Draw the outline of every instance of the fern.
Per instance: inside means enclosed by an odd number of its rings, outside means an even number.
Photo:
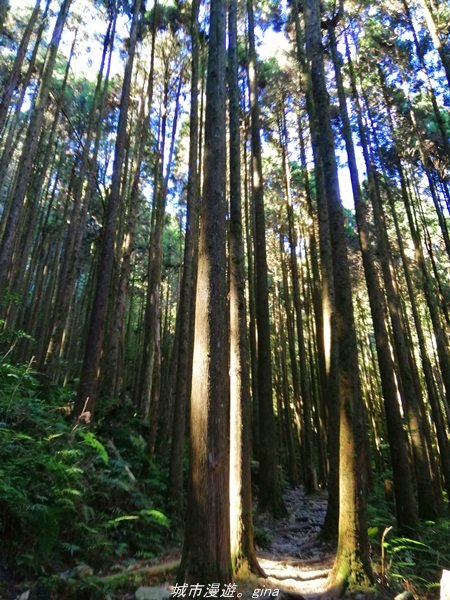
[[[105,447],[95,436],[91,431],[87,432],[80,431],[79,434],[87,445],[91,447],[97,451],[98,455],[105,465],[107,465],[109,461],[109,456]]]
[[[150,518],[158,524],[165,528],[170,529],[170,522],[168,518],[160,511],[153,509],[146,509],[140,511],[140,515]]]

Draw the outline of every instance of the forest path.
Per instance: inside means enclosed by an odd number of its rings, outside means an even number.
[[[290,489],[285,493],[284,498],[288,514],[286,518],[278,520],[269,519],[266,515],[258,517],[256,521],[256,526],[270,532],[271,536],[270,548],[258,551],[258,558],[261,565],[268,577],[260,580],[265,589],[279,589],[289,593],[302,596],[307,600],[319,599],[325,590],[327,579],[334,562],[334,551],[327,545],[319,540],[318,536],[325,517],[327,502],[326,493],[322,492],[307,496],[302,488]],[[260,598],[268,597],[261,592]]]

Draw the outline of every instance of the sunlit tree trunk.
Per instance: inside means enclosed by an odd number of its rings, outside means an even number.
[[[198,16],[200,0],[194,0],[192,4],[190,29],[192,50],[191,55],[191,73],[189,143],[189,169],[188,174],[186,226],[183,269],[177,318],[176,347],[176,371],[174,387],[174,408],[172,426],[172,440],[170,453],[169,492],[175,513],[181,515],[183,502],[183,455],[185,439],[186,414],[191,388],[191,369],[193,348],[192,323],[195,310],[196,270],[198,251],[199,187],[199,69],[200,65],[199,46]]]
[[[206,90],[205,141],[203,195],[200,213],[199,252],[195,320],[194,355],[190,418],[190,474],[184,545],[178,580],[193,583],[225,583],[231,581],[229,479],[229,385],[228,360],[229,352],[227,286],[226,227],[227,206],[226,199],[226,65],[225,36],[226,8],[224,0],[211,0],[210,8],[209,49]]]
[[[358,357],[352,301],[352,294],[346,244],[343,213],[340,195],[333,134],[330,119],[328,92],[326,88],[321,31],[320,5],[317,0],[307,0],[305,7],[306,52],[310,68],[313,100],[316,113],[321,116],[317,123],[317,142],[323,168],[329,220],[336,313],[335,324],[339,355],[339,417],[340,421],[339,480],[339,523],[337,556],[329,584],[339,587],[366,584],[372,581],[367,532],[367,492],[366,487],[367,459],[367,443],[364,412],[357,367]]]
[[[253,538],[253,519],[250,460],[251,450],[251,419],[249,353],[247,331],[245,288],[245,268],[242,229],[241,185],[240,94],[238,79],[237,34],[237,0],[229,0],[229,32],[228,61],[229,103],[229,166],[230,188],[229,274],[230,298],[230,507],[231,557],[234,574],[244,573],[249,570],[260,575],[263,573],[257,562]]]
[[[423,11],[427,26],[431,37],[441,59],[441,61],[445,71],[448,84],[450,88],[450,53],[441,40],[436,23],[434,18],[432,9],[428,0],[419,0],[419,3]]]
[[[253,5],[252,0],[247,0],[249,47],[249,59],[248,70],[250,97],[251,124],[252,172],[252,192],[255,214],[254,234],[255,238],[256,312],[258,364],[257,369],[258,382],[259,432],[259,510],[271,510],[274,516],[282,516],[286,512],[281,493],[279,482],[276,432],[272,393],[272,377],[269,304],[268,293],[266,240],[260,130],[260,121],[258,99],[258,79],[256,71],[256,56]]]
[[[317,213],[319,237],[321,298],[320,307],[317,298],[315,302],[316,310],[321,310],[316,316],[318,343],[320,365],[322,396],[326,401],[328,472],[328,499],[327,510],[321,534],[326,539],[334,539],[337,535],[338,529],[339,507],[339,405],[338,378],[338,343],[334,321],[335,317],[335,296],[333,274],[329,211],[326,197],[323,164],[318,145],[319,135],[319,119],[323,116],[318,114],[314,103],[311,78],[311,70],[307,68],[307,58],[305,54],[299,12],[299,0],[293,0],[292,5],[296,34],[296,48],[301,77],[301,82],[305,89],[305,97],[310,129],[315,168],[314,172],[317,195]],[[302,165],[306,171],[306,156],[302,134],[300,133]],[[311,194],[308,193],[308,210],[313,217]],[[305,174],[306,191],[308,192],[309,184]]]

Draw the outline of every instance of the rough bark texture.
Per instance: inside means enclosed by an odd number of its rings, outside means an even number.
[[[226,219],[227,209],[225,193],[226,144],[225,33],[225,0],[212,0],[210,14],[209,49],[206,94],[204,174],[203,195],[200,214],[199,255],[195,320],[195,335],[190,420],[190,442],[191,458],[187,516],[183,554],[178,579],[192,583],[230,582],[231,578],[229,507],[229,422],[228,327],[226,239]]]
[[[339,495],[340,499],[338,543],[337,555],[332,577],[332,582],[339,587],[372,583],[367,532],[366,498],[367,446],[364,413],[357,368],[358,356],[352,301],[352,294],[345,236],[343,209],[341,204],[333,135],[330,118],[328,93],[326,87],[321,34],[319,1],[309,0],[305,4],[306,49],[311,75],[312,91],[316,114],[322,116],[318,122],[318,147],[323,167],[328,210],[333,263],[333,272],[336,312],[335,322],[339,353],[340,460],[339,467]]]
[[[293,0],[292,7],[296,31],[296,49],[302,75],[302,83],[305,87],[305,96],[310,128],[315,170],[315,180],[317,192],[317,212],[319,236],[321,275],[321,292],[320,315],[315,314],[318,325],[317,334],[321,336],[317,346],[323,353],[320,359],[322,395],[326,402],[328,470],[328,500],[327,511],[321,535],[326,539],[333,539],[337,537],[339,508],[339,434],[338,363],[338,352],[334,321],[335,317],[335,297],[333,276],[332,253],[330,238],[330,222],[326,197],[323,165],[318,146],[319,126],[319,114],[314,103],[312,90],[311,71],[308,67],[304,51],[298,4],[298,0]],[[304,144],[300,136],[301,143],[302,165],[306,167],[306,158]],[[310,201],[309,212],[313,215],[312,205]],[[319,307],[316,299],[317,311]]]

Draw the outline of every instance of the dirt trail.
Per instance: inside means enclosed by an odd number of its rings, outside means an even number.
[[[265,588],[279,589],[295,594],[301,595],[307,600],[318,599],[325,590],[326,581],[333,564],[334,554],[332,549],[318,540],[318,535],[325,516],[327,501],[326,495],[321,492],[307,497],[301,488],[287,491],[284,497],[289,516],[284,519],[270,521],[268,517],[261,517],[257,519],[257,525],[271,532],[272,538],[270,547],[265,550],[258,551],[258,557],[261,565],[269,578],[262,581]]]

